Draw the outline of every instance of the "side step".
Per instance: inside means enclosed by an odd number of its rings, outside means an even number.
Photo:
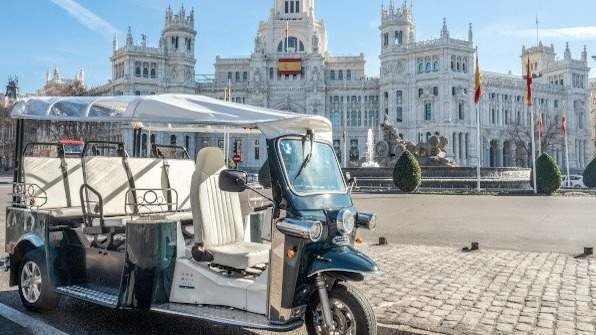
[[[56,290],[57,293],[77,299],[82,300],[104,306],[110,308],[116,308],[118,304],[118,289],[116,289],[87,284],[80,285],[76,285],[57,287]]]
[[[200,305],[192,305],[173,303],[167,303],[165,304],[155,305],[150,309],[156,312],[186,317],[208,321],[216,323],[235,326],[252,329],[276,331],[284,332],[293,330],[302,326],[304,320],[300,319],[286,324],[273,324],[263,315],[253,313],[227,307]]]

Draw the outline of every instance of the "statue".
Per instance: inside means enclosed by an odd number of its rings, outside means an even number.
[[[447,137],[435,135],[430,138],[428,143],[423,143],[415,144],[402,138],[396,129],[388,119],[382,125],[382,140],[376,143],[375,148],[375,160],[381,167],[393,167],[401,155],[407,150],[414,154],[417,158],[421,166],[455,166],[455,162],[447,158],[446,147],[447,149],[448,141]]]
[[[255,53],[260,54],[264,54],[265,49],[265,45],[263,37],[260,32],[258,32],[256,37],[255,38]]]

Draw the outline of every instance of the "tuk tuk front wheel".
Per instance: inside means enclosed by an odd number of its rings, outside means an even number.
[[[60,297],[54,290],[49,281],[47,271],[44,253],[39,248],[26,253],[19,265],[18,276],[18,289],[20,298],[24,307],[30,310],[38,312],[55,309],[60,299]]]
[[[377,329],[376,317],[370,304],[364,295],[356,288],[346,283],[342,283],[334,286],[329,295],[329,300],[334,323],[334,330],[330,331],[324,327],[322,306],[318,294],[314,295],[307,309],[305,317],[307,333],[310,335],[377,335]]]

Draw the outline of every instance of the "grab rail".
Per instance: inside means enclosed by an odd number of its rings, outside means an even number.
[[[144,216],[154,216],[160,214],[166,214],[178,212],[178,192],[172,188],[150,189],[138,189],[129,189],[126,194],[125,209],[126,215],[130,216],[134,215],[143,217]],[[133,213],[129,213],[129,208],[133,208]],[[168,194],[168,196],[164,196],[163,194]]]
[[[16,207],[20,207],[29,209],[32,208],[38,208],[42,207],[46,204],[48,199],[46,191],[36,184],[32,183],[12,183],[12,192],[9,194],[12,198],[12,205]]]

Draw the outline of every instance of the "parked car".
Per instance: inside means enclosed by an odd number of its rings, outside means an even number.
[[[565,175],[561,177],[563,178],[562,186],[568,188],[586,188],[583,181],[583,176],[579,175]]]

